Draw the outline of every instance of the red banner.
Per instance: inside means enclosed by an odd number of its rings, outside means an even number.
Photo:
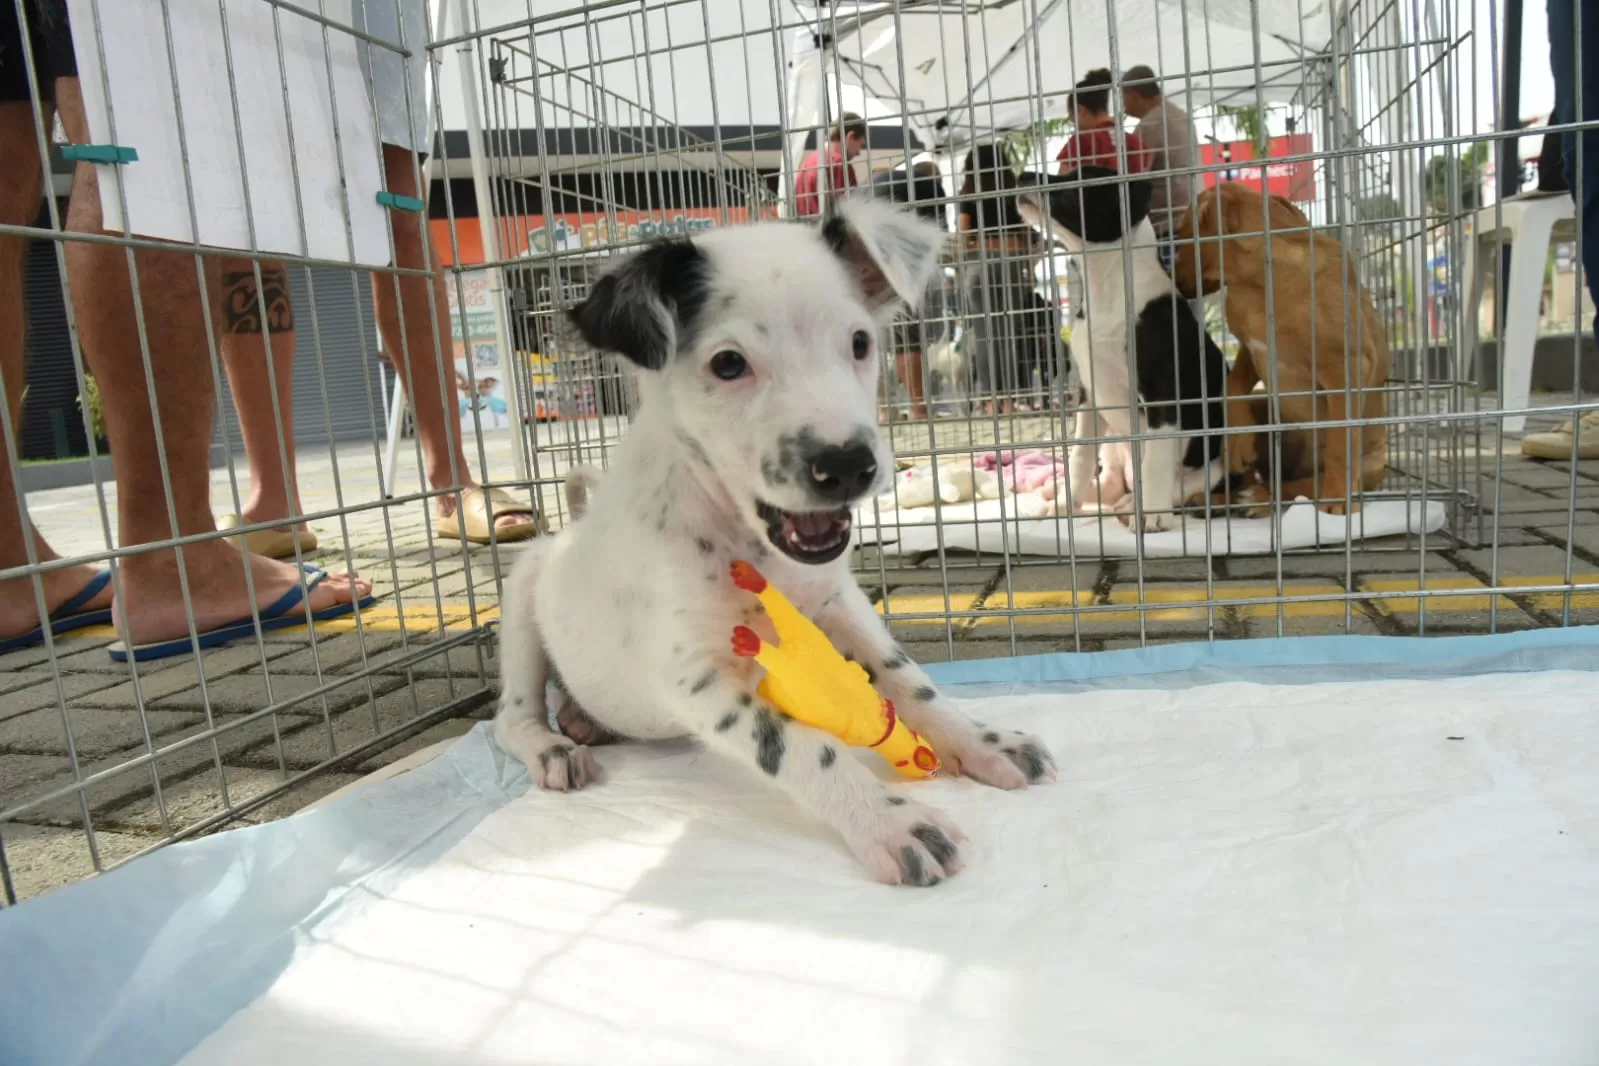
[[[1214,185],[1219,181],[1236,181],[1260,187],[1262,167],[1257,160],[1255,145],[1251,141],[1213,142],[1200,145],[1200,162],[1206,165],[1222,165],[1225,169],[1205,172],[1204,176],[1206,187]],[[1267,162],[1264,168],[1268,192],[1301,203],[1313,202],[1317,197],[1314,163],[1309,158],[1290,162],[1275,163]],[[1314,150],[1312,137],[1304,133],[1270,138],[1267,159],[1307,156]]]

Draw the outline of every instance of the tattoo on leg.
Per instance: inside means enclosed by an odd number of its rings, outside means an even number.
[[[222,274],[223,306],[223,328],[227,333],[257,335],[267,330],[273,333],[285,332],[294,329],[294,318],[286,269],[280,265],[261,269],[261,293],[257,291],[254,271],[229,271]]]

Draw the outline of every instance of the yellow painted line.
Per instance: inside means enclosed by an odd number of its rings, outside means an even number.
[[[981,604],[985,611],[998,611],[1056,608],[1066,608],[1066,612],[1023,616],[1016,619],[1017,626],[1068,623],[1078,614],[1070,608],[1093,602],[1091,593],[1079,590],[1028,590],[1008,594],[1003,591],[994,592]],[[975,625],[992,625],[1007,624],[1008,618],[1004,616],[976,618]],[[1115,612],[1107,612],[1103,615],[1094,615],[1095,620],[1108,617]]]
[[[972,593],[951,593],[947,599],[942,592],[931,594],[892,593],[874,605],[878,614],[944,614],[947,610],[964,611],[976,608],[978,596]],[[944,625],[946,620],[939,618],[915,618],[911,619],[895,619],[896,624],[909,625]],[[957,619],[957,625],[965,621]]]
[[[1482,589],[1488,587],[1470,575],[1447,575],[1427,576],[1424,583],[1413,578],[1391,579],[1358,579],[1359,588],[1363,591],[1386,593],[1406,591],[1424,591]],[[1488,611],[1494,598],[1488,595],[1428,597],[1427,612],[1450,611]],[[1419,598],[1407,597],[1372,600],[1378,609],[1391,614],[1419,613]],[[1507,598],[1500,596],[1497,605],[1499,609],[1517,610],[1515,604]]]
[[[1207,621],[1207,601],[1219,608],[1243,599],[1273,599],[1279,595],[1274,585],[1220,585],[1208,591],[1203,584],[1146,586],[1142,601],[1135,587],[1113,588],[1109,603],[1129,608],[1077,614],[1076,606],[1090,603],[1090,592],[1078,590],[999,591],[982,600],[973,593],[952,594],[947,601],[943,593],[894,593],[875,605],[876,613],[943,615],[947,610],[984,612],[972,622],[979,627],[1008,624],[1011,610],[1042,612],[1016,617],[1016,625],[1068,624],[1077,616],[1086,624],[1136,622],[1141,613],[1148,622]],[[382,600],[361,612],[362,628],[372,632],[462,632],[499,618],[497,605],[481,603],[474,617],[466,602],[446,602],[441,610],[430,603],[401,606]],[[1427,613],[1487,611],[1493,598],[1484,583],[1471,576],[1451,573],[1426,576],[1427,591],[1485,589],[1482,595],[1427,596]],[[1306,602],[1283,602],[1280,611],[1287,618],[1342,617],[1347,609],[1342,598]],[[1360,578],[1359,592],[1420,592],[1422,583],[1416,578]],[[1329,583],[1284,584],[1282,597],[1343,596],[1341,586]],[[1499,588],[1508,589],[1565,585],[1564,575],[1502,576]],[[1567,593],[1545,591],[1525,595],[1533,607],[1558,612],[1566,607]],[[1383,611],[1395,614],[1417,614],[1419,596],[1371,600]],[[83,628],[57,638],[57,644],[79,639],[114,639],[116,630],[109,625]],[[334,635],[358,631],[354,615],[317,623],[318,634]],[[1279,605],[1275,602],[1235,605],[1241,617],[1277,618]],[[1572,609],[1599,608],[1599,591],[1585,590],[1569,594]],[[901,625],[945,625],[943,617],[895,619]],[[1574,585],[1599,584],[1599,572],[1573,574]],[[1514,610],[1516,604],[1501,594],[1498,608]],[[278,632],[305,632],[302,624]]]
[[[1206,621],[1210,616],[1209,603],[1220,609],[1235,600],[1273,598],[1279,594],[1274,586],[1218,586],[1209,591],[1204,585],[1146,586],[1141,600],[1137,588],[1113,588],[1108,603],[1135,608],[1144,604],[1144,610],[1096,611],[1080,615],[1068,609],[1089,602],[1087,592],[1062,590],[1019,592],[1009,596],[998,592],[983,603],[983,610],[997,612],[995,617],[978,618],[977,625],[1005,624],[1008,619],[997,613],[1014,609],[1035,610],[1053,607],[1067,608],[1067,612],[1026,615],[1017,619],[1017,625],[1059,624],[1080,616],[1085,624],[1136,622],[1141,613],[1148,622]],[[1343,616],[1346,607],[1340,600],[1310,602],[1288,602],[1281,605],[1283,613],[1288,617]],[[1281,592],[1284,597],[1344,594],[1340,586],[1329,584],[1286,584]],[[1239,605],[1236,610],[1248,617],[1277,616],[1277,603]]]
[[[448,632],[466,631],[499,617],[499,608],[495,606],[479,606],[475,623],[468,605],[445,604],[442,611],[430,604],[400,607],[380,601],[361,611],[361,626],[368,632],[407,632],[416,633],[437,632],[441,627]],[[57,637],[57,644],[76,639],[116,639],[116,629],[109,625],[82,628]],[[318,635],[333,635],[358,631],[355,616],[351,615],[315,623]],[[281,633],[305,632],[309,628],[302,624],[273,631]]]
[[[1344,591],[1339,585],[1326,583],[1285,584],[1280,593],[1274,585],[1244,586],[1219,585],[1209,590],[1203,585],[1146,587],[1141,600],[1137,588],[1113,588],[1110,603],[1130,605],[1170,603],[1190,605],[1144,612],[1149,621],[1202,621],[1208,619],[1211,613],[1206,606],[1192,606],[1195,602],[1225,607],[1237,600],[1305,597],[1314,596],[1342,596]],[[1234,607],[1244,617],[1276,617],[1280,608],[1285,617],[1320,617],[1343,616],[1346,606],[1339,600],[1323,600],[1311,602],[1295,602],[1244,604]]]
[[[1565,607],[1567,600],[1566,593],[1532,593],[1526,597],[1530,604],[1537,608],[1559,612]],[[1570,594],[1569,600],[1571,608],[1599,608],[1599,592],[1588,591]]]
[[[1498,609],[1517,610],[1516,605],[1505,595],[1494,596],[1486,592],[1482,595],[1427,597],[1427,612],[1487,611],[1496,599]],[[1427,575],[1425,582],[1425,591],[1448,590],[1489,589],[1487,584],[1469,575]],[[1361,590],[1375,592],[1423,591],[1421,582],[1414,578],[1360,579]],[[1498,586],[1501,590],[1567,584],[1562,575],[1502,576]],[[1388,613],[1419,613],[1418,598],[1398,597],[1371,601]],[[1527,600],[1537,607],[1558,609],[1564,606],[1566,594],[1558,591],[1528,594]],[[1570,599],[1573,607],[1599,606],[1599,591],[1572,592]],[[1573,574],[1573,584],[1599,583],[1599,574]]]
[[[77,639],[115,639],[118,635],[114,626],[108,624],[84,627],[56,636],[55,643],[59,645],[67,641]]]
[[[480,606],[475,617],[466,605],[452,606],[447,603],[441,611],[430,605],[407,606],[402,609],[380,603],[360,611],[361,629],[374,632],[401,632],[423,633],[442,629],[448,632],[466,631],[500,617],[498,607]],[[357,632],[357,623],[355,614],[315,623],[317,634],[335,634]],[[302,625],[278,630],[285,633],[304,632],[308,627]]]
[[[1566,585],[1564,575],[1545,576],[1501,578],[1500,586],[1506,588]],[[1528,594],[1525,598],[1536,608],[1559,610],[1563,608],[1568,594],[1560,592],[1540,592]],[[1587,607],[1599,607],[1599,591],[1572,592],[1569,597],[1572,608]],[[1570,584],[1599,584],[1599,573],[1574,573]]]
[[[1308,602],[1288,602],[1280,604],[1282,616],[1294,618],[1319,617],[1344,617],[1347,610],[1354,610],[1342,599],[1326,599]],[[1219,602],[1248,599],[1272,599],[1279,595],[1274,585],[1256,586],[1219,586],[1214,589],[1214,595]],[[1346,594],[1342,586],[1330,583],[1285,584],[1281,595],[1285,597],[1331,596],[1342,597]],[[1239,605],[1236,609],[1242,617],[1278,618],[1279,603],[1256,603]],[[1199,591],[1202,597],[1205,590],[1201,587]]]

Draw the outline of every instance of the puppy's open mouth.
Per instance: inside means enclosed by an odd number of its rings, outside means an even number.
[[[819,512],[793,512],[785,511],[757,500],[757,515],[766,523],[768,540],[786,555],[799,562],[814,565],[826,563],[838,558],[850,545],[852,515],[848,508]]]

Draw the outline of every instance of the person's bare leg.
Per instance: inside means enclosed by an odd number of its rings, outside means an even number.
[[[461,442],[459,414],[455,404],[453,345],[443,270],[437,270],[438,254],[424,255],[424,240],[431,240],[421,213],[392,212],[397,266],[420,270],[431,262],[435,268],[432,277],[399,276],[396,297],[396,275],[373,274],[374,305],[379,331],[409,399],[423,455],[424,472],[430,487],[436,490],[459,484],[463,488],[475,485]],[[386,188],[400,195],[424,198],[417,188],[414,152],[388,144],[383,145]],[[502,529],[532,522],[528,514],[507,514],[496,519],[495,526]],[[440,517],[455,513],[454,496],[439,496],[436,502]],[[429,303],[430,291],[436,310],[436,322]],[[441,369],[447,384],[441,393]]]
[[[113,245],[69,241],[66,254],[79,335],[106,404],[106,424],[117,473],[119,537],[123,547],[169,539],[173,534],[160,458],[165,453],[178,534],[187,536],[215,530],[209,499],[209,456],[212,432],[213,381],[199,275],[191,251],[138,251],[135,259],[160,430],[159,441],[149,398],[126,251]],[[202,632],[249,615],[251,602],[245,567],[250,565],[257,604],[268,605],[303,579],[297,567],[241,553],[224,539],[188,544],[182,550],[196,629]],[[119,604],[118,623],[127,642],[142,643],[178,637],[188,633],[188,616],[180,582],[177,550],[165,549],[127,555],[119,562],[124,600]],[[96,233],[104,230],[95,167],[80,163],[76,171],[68,223],[69,231]],[[348,576],[330,575],[310,592],[310,607],[315,611],[366,594],[371,584]],[[58,102],[69,139],[84,144],[87,131],[77,79],[63,79],[58,86]],[[207,264],[205,297],[217,308],[217,269]]]
[[[909,415],[912,420],[924,420],[927,415],[925,399],[925,380],[922,354],[918,349],[897,354],[896,359],[898,375],[905,384],[910,398],[910,406]]]
[[[266,298],[261,300],[252,262],[247,259],[224,259],[221,264],[221,352],[239,421],[250,477],[250,494],[243,502],[242,516],[250,523],[279,520],[303,513],[297,490],[295,446],[293,432],[293,364],[297,342],[287,271],[282,262],[262,261],[259,276]],[[277,412],[272,406],[275,385]]]
[[[41,207],[42,179],[32,102],[0,102],[0,223],[23,226],[33,224]],[[25,237],[0,234],[0,368],[11,425],[19,433],[25,383],[25,340],[24,275],[28,244]],[[0,451],[0,570],[28,564],[25,536],[31,536],[40,562],[60,557],[32,528],[18,508],[12,469],[6,455]],[[33,580],[22,578],[0,581],[0,639],[21,635],[38,626],[39,613]],[[84,589],[98,569],[87,565],[45,572],[41,577],[46,608],[52,610]],[[100,609],[110,605],[111,593],[109,587],[83,609]],[[54,109],[45,107],[44,120],[50,123]]]

